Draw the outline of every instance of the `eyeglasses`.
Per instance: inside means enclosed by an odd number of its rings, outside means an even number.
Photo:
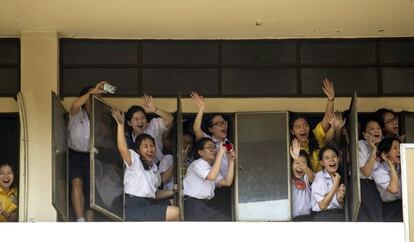
[[[383,124],[390,124],[388,123],[398,122],[399,121],[399,117],[398,116],[394,116],[393,118],[383,122],[385,123]]]
[[[211,151],[215,151],[215,147],[213,146],[205,146],[207,147],[203,147],[203,149],[207,149]]]
[[[221,127],[228,124],[228,122],[226,121],[219,121],[217,122],[212,124],[211,127],[212,127],[216,126]]]

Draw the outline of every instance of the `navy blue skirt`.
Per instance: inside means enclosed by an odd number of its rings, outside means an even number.
[[[166,215],[167,207],[170,206],[170,202],[167,200],[157,200],[153,198],[138,197],[129,194],[125,194],[125,221],[166,221]]]
[[[220,211],[208,206],[207,201],[208,200],[204,200],[191,197],[185,197],[184,200],[184,220],[187,221],[231,221],[230,217],[229,217],[225,215],[221,212]]]
[[[383,222],[383,204],[378,191],[374,180],[366,179],[360,179],[361,195],[361,203],[360,208],[358,214],[357,221],[372,222]]]

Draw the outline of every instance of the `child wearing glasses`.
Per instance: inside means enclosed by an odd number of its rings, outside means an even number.
[[[208,131],[211,135],[206,134],[201,128],[203,116],[206,105],[204,98],[196,92],[192,92],[191,96],[198,108],[198,111],[193,125],[193,129],[195,136],[195,140],[196,142],[202,138],[207,137],[211,139],[215,145],[217,153],[221,147],[221,143],[225,143],[229,148],[227,152],[231,151],[232,145],[227,137],[228,128],[228,124],[221,114],[215,114],[207,120]],[[212,207],[214,207],[229,216],[231,215],[231,189],[228,187],[222,187],[215,190],[216,197],[209,202]],[[220,173],[222,177],[225,177],[228,172],[228,158],[225,154],[221,159]]]
[[[218,210],[210,206],[207,202],[216,196],[214,192],[216,187],[228,187],[232,185],[234,174],[234,163],[237,155],[233,149],[228,152],[226,147],[221,142],[220,147],[217,152],[216,146],[212,139],[205,137],[199,140],[195,146],[195,156],[196,160],[192,162],[188,168],[183,184],[184,186],[184,212],[185,221],[230,221],[230,217],[224,214]],[[223,177],[220,173],[220,168],[223,156],[228,156],[228,165],[227,174]]]
[[[405,136],[404,134],[400,136],[399,131],[399,118],[397,114],[392,110],[384,108],[380,108],[382,109],[378,109],[375,113],[377,119],[382,129],[384,138],[391,137],[395,137],[399,138],[401,142],[404,142]]]

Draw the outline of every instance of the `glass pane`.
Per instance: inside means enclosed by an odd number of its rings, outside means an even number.
[[[67,129],[68,119],[67,112],[54,92],[52,92],[52,150],[53,154],[52,159],[52,203],[62,220],[67,221],[69,220],[69,194],[68,171],[67,148]]]
[[[133,96],[135,97],[139,95],[138,71],[139,72],[138,68],[61,68],[61,89],[64,96],[78,96],[81,89],[87,85],[91,85],[95,86],[99,81],[105,80],[109,82],[113,85],[117,87],[115,94],[110,96]]]
[[[227,96],[289,96],[297,94],[297,77],[296,68],[223,68],[223,78],[222,82],[223,90],[223,95]]]
[[[380,42],[381,63],[414,63],[414,40],[386,40]]]
[[[238,200],[237,216],[239,221],[281,221],[290,219],[290,208],[288,176],[289,172],[288,143],[288,113],[255,113],[249,114],[236,114],[237,134],[238,170],[237,174]]]
[[[20,50],[20,40],[18,39],[9,39],[5,38],[7,39],[0,39],[0,64],[19,64]]]
[[[123,220],[124,216],[124,197],[123,176],[124,172],[123,161],[117,147],[117,126],[115,121],[111,115],[111,107],[100,98],[94,97],[93,100],[93,115],[92,120],[93,139],[91,143],[95,149],[95,154],[91,166],[91,182],[92,186],[91,195],[92,200],[91,207],[113,219],[119,220]]]
[[[359,148],[358,143],[358,125],[357,102],[357,97],[355,93],[351,101],[350,107],[350,111],[348,120],[347,124],[350,135],[351,149],[351,182],[349,191],[351,191],[350,197],[352,195],[351,203],[352,221],[356,221],[357,216],[361,202],[360,185],[358,155]]]
[[[377,73],[376,68],[302,68],[301,72],[302,78],[302,94],[309,96],[325,96],[322,89],[322,82],[324,78],[329,78],[334,84],[337,97],[338,96],[352,96],[355,91],[360,95],[374,96],[378,94],[377,85]]]
[[[267,65],[290,64],[296,64],[296,41],[269,40],[235,40],[231,41],[222,41],[222,65],[238,65],[261,66]]]
[[[397,67],[391,67],[387,68],[383,67],[382,70],[382,90],[383,94],[388,95],[410,95],[414,94],[414,82],[412,78],[414,75],[414,68],[410,67],[405,67],[401,68]]]
[[[167,96],[174,97],[179,93],[188,96],[192,91],[196,90],[206,96],[218,96],[218,70],[214,68],[145,68],[143,71],[143,89],[144,93],[150,93],[154,96]]]
[[[0,68],[0,95],[12,95],[14,96],[19,90],[19,68],[15,67],[17,68]]]
[[[302,64],[371,64],[375,64],[375,41],[353,40],[346,40],[342,41],[338,40],[318,41],[311,41],[303,41],[301,44],[301,60]]]
[[[72,39],[68,40],[62,40],[60,45],[61,51],[61,64],[65,65],[68,64],[80,65],[91,64],[112,64],[116,65],[125,64],[138,64],[138,42],[130,40],[75,40]]]
[[[217,41],[213,40],[196,40],[192,41],[184,40],[155,40],[151,41],[143,41],[143,61],[145,65],[150,64],[173,65],[213,65],[217,64]]]

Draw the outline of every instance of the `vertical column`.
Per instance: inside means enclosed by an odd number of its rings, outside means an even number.
[[[51,141],[51,90],[56,91],[58,84],[58,37],[57,32],[21,32],[21,90],[25,107],[28,135],[28,159],[27,176],[22,178],[27,179],[27,187],[26,202],[28,206],[27,213],[27,219],[37,221],[56,221],[56,213],[52,205],[52,192]]]

